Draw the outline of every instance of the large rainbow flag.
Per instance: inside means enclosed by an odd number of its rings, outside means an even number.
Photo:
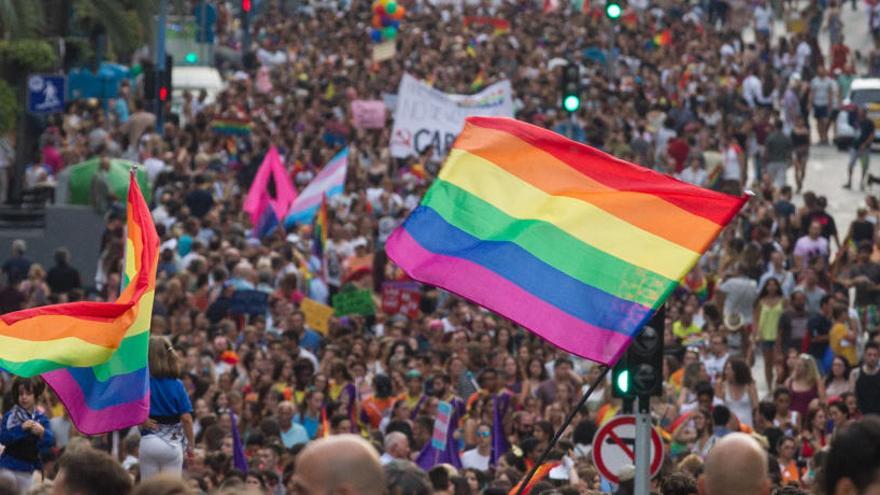
[[[43,374],[43,378],[53,389],[67,409],[73,423],[81,433],[93,435],[137,425],[146,420],[149,410],[149,374],[147,364],[149,339],[158,257],[159,242],[149,209],[144,200],[136,181],[132,178],[128,193],[126,254],[123,278],[124,289],[114,303],[79,303],[35,308],[60,314],[57,319],[61,325],[79,331],[70,338],[70,348],[58,352],[76,357],[75,350],[85,344],[82,339],[92,337],[87,330],[94,329],[96,312],[91,307],[98,305],[108,311],[119,311],[121,315],[101,326],[104,331],[98,335],[116,338],[102,355],[104,359],[84,360],[71,360],[74,367],[60,369]],[[54,327],[46,326],[37,332],[43,333]],[[38,345],[35,353],[42,354]]]
[[[706,190],[621,160],[541,128],[506,118],[470,117],[437,178],[420,205],[392,235],[386,246],[387,254],[414,279],[455,292],[518,323],[561,348],[579,356],[607,364],[615,362],[638,331],[664,301],[747,199]]]

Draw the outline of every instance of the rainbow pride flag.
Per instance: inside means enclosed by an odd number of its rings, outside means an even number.
[[[42,374],[67,409],[73,423],[81,433],[95,435],[136,425],[146,420],[149,410],[149,375],[147,367],[148,349],[157,266],[159,241],[149,209],[144,200],[133,174],[128,194],[127,215],[127,235],[123,290],[116,302],[103,304],[112,307],[129,307],[130,316],[116,320],[116,334],[121,338],[115,351],[110,351],[108,359],[91,365],[87,363]],[[81,303],[36,308],[45,311],[68,306],[65,324],[91,326],[90,316],[84,307],[71,307]]]
[[[516,322],[566,351],[607,365],[616,361],[628,344],[747,199],[706,190],[626,162],[543,129],[511,119],[491,117],[469,117],[437,179],[421,203],[389,239],[385,248],[390,258],[414,279],[457,293]]]

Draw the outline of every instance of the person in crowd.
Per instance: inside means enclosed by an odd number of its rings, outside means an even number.
[[[371,445],[361,438],[353,435],[340,435],[327,438],[322,438],[309,443],[300,454],[290,481],[291,495],[327,495],[335,493],[348,493],[364,495],[381,495],[386,492],[385,479],[378,455]]]
[[[106,453],[86,446],[64,454],[58,459],[58,471],[52,484],[51,491],[52,495],[98,495],[111,493],[123,495],[127,495],[132,489],[132,478],[113,457]]]
[[[151,336],[149,342],[150,398],[149,419],[142,425],[139,462],[141,478],[147,479],[161,472],[178,475],[182,473],[184,458],[193,459],[195,445],[192,415],[193,410],[189,396],[181,379],[181,364],[179,356],[168,339],[160,336]]]
[[[721,440],[714,446],[706,460],[704,473],[698,480],[699,495],[718,495],[750,493],[758,495],[769,495],[771,487],[770,481],[767,476],[767,455],[758,442],[746,434],[740,433],[732,433]],[[734,464],[738,469],[729,469]]]
[[[850,379],[850,387],[853,392],[858,405],[858,411],[862,414],[880,414],[880,344],[874,341],[869,341],[865,346],[862,364],[851,372]]]
[[[0,425],[0,443],[5,447],[0,457],[0,477],[9,478],[16,486],[18,491],[25,492],[31,488],[34,471],[42,469],[40,454],[54,445],[54,436],[49,424],[49,419],[37,407],[37,399],[43,392],[45,385],[41,378],[24,378],[16,377],[12,382],[11,395],[15,402],[14,406],[3,415]]]
[[[876,468],[880,462],[880,418],[870,416],[845,426],[831,441],[830,448],[824,468],[821,489],[826,493],[832,495],[843,495],[849,493],[859,493],[868,494],[880,490],[880,477]]]

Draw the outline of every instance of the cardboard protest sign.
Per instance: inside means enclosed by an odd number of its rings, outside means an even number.
[[[304,298],[300,304],[300,310],[305,314],[305,322],[307,326],[325,335],[329,332],[329,319],[333,316],[334,310],[332,307],[322,304],[312,299]]]
[[[375,315],[375,306],[372,297],[372,291],[365,289],[359,290],[352,290],[341,292],[335,295],[332,300],[332,305],[337,316],[344,316],[354,314],[365,316]]]
[[[386,120],[386,108],[383,100],[354,100],[351,104],[351,108],[354,126],[363,129],[375,129],[384,127]]]
[[[419,284],[415,282],[384,282],[382,288],[382,308],[383,312],[389,315],[398,314],[402,314],[410,318],[414,318],[418,316],[420,299],[421,295],[419,288]]]

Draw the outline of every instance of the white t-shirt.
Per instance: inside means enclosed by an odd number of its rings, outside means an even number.
[[[723,153],[723,179],[728,180],[734,180],[739,181],[741,178],[741,173],[739,155],[737,151],[738,147],[728,146]]]
[[[702,361],[713,383],[721,374],[728,359],[729,355],[726,353],[721,356],[716,356],[710,352],[706,357],[702,358]]]
[[[477,448],[463,452],[461,460],[463,468],[473,468],[482,471],[487,471],[489,468],[490,455],[482,456],[479,452]]]
[[[816,106],[831,106],[833,103],[833,95],[835,84],[834,80],[826,76],[824,77],[817,77],[812,80],[810,84],[813,104]]]
[[[808,43],[803,40],[798,46],[796,50],[796,62],[798,71],[802,71],[804,68],[808,60],[811,56],[812,50]]]
[[[687,167],[680,173],[678,178],[683,181],[697,186],[704,187],[706,183],[708,174],[704,169],[700,168]]]
[[[773,14],[772,9],[768,6],[760,5],[754,8],[753,15],[756,29],[763,31],[770,31]]]
[[[719,285],[718,289],[725,294],[723,313],[725,316],[733,314],[738,314],[746,325],[752,323],[754,303],[757,296],[757,282],[744,276],[739,276],[727,279]]]

